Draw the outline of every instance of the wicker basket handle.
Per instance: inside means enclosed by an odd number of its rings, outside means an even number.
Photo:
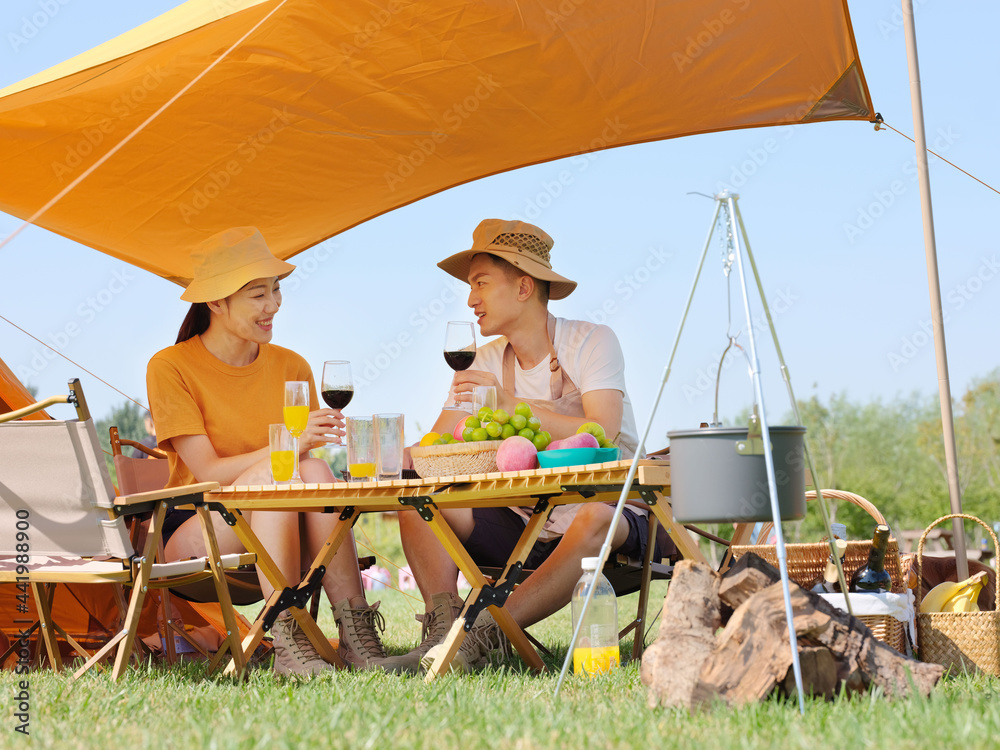
[[[821,489],[824,498],[832,498],[846,501],[863,509],[879,524],[887,525],[884,517],[873,504],[861,496],[847,491],[831,489]],[[762,526],[757,538],[758,540],[767,539],[773,529],[773,522],[765,522]],[[814,489],[805,493],[806,501],[815,499],[818,495]]]
[[[977,517],[967,514],[951,514],[940,517],[930,524],[924,531],[919,540],[917,552],[917,566],[918,586],[922,580],[922,565],[923,553],[925,542],[930,531],[936,526],[946,520],[958,518],[976,522],[986,529],[993,541],[995,553],[1000,551],[1000,547],[997,537],[993,531],[987,524]],[[995,587],[995,603],[996,611],[1000,611],[1000,587]]]

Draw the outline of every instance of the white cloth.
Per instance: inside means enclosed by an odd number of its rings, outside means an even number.
[[[561,366],[582,394],[592,391],[608,389],[617,390],[623,394],[622,435],[630,445],[637,445],[638,439],[635,418],[626,387],[624,358],[619,341],[611,328],[589,322],[556,318],[555,349]],[[549,355],[531,368],[523,371],[519,363],[515,363],[515,398],[546,400],[551,399]],[[507,343],[506,337],[499,337],[478,349],[476,358],[470,369],[492,373],[502,383],[502,356]],[[444,408],[449,408],[453,401],[454,395],[450,390]]]
[[[915,597],[912,590],[907,589],[904,594],[887,593],[850,593],[850,601],[854,616],[890,616],[901,622],[905,623],[911,643],[916,643],[915,606]],[[843,611],[847,611],[844,593],[824,593],[819,595],[828,602]]]

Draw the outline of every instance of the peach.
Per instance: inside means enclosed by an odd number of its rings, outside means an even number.
[[[497,452],[496,460],[499,471],[517,471],[528,470],[537,468],[537,450],[531,440],[518,436],[513,436],[501,442]]]
[[[586,448],[599,448],[599,443],[594,434],[586,433],[577,433],[567,438],[560,441],[559,449]]]

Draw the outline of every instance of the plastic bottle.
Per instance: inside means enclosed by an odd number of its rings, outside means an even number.
[[[600,557],[586,557],[581,560],[583,573],[574,590],[571,604],[573,625],[575,629],[590,587],[595,586],[574,650],[574,673],[592,676],[608,672],[618,667],[620,658],[619,651],[616,595],[608,580],[598,569]]]

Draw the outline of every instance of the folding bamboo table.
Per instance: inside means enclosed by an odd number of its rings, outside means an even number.
[[[428,671],[427,680],[447,670],[478,613],[486,606],[529,668],[538,671],[545,669],[538,653],[504,607],[526,559],[553,507],[584,502],[615,502],[620,495],[631,461],[612,462],[566,468],[394,481],[224,487],[205,495],[206,505],[222,514],[249,551],[257,554],[257,565],[275,589],[242,645],[245,656],[251,655],[281,610],[288,608],[325,660],[342,667],[341,660],[304,607],[308,594],[318,586],[328,565],[362,512],[415,511],[425,520],[473,588],[460,615],[447,636],[445,652]],[[338,512],[340,518],[300,584],[293,586],[286,580],[243,516],[242,511],[275,511]],[[497,583],[489,584],[439,511],[454,508],[511,507],[529,507],[534,510]],[[684,527],[674,522],[669,505],[670,468],[662,461],[642,460],[629,497],[645,503],[665,527],[685,558],[706,561],[695,542]]]

